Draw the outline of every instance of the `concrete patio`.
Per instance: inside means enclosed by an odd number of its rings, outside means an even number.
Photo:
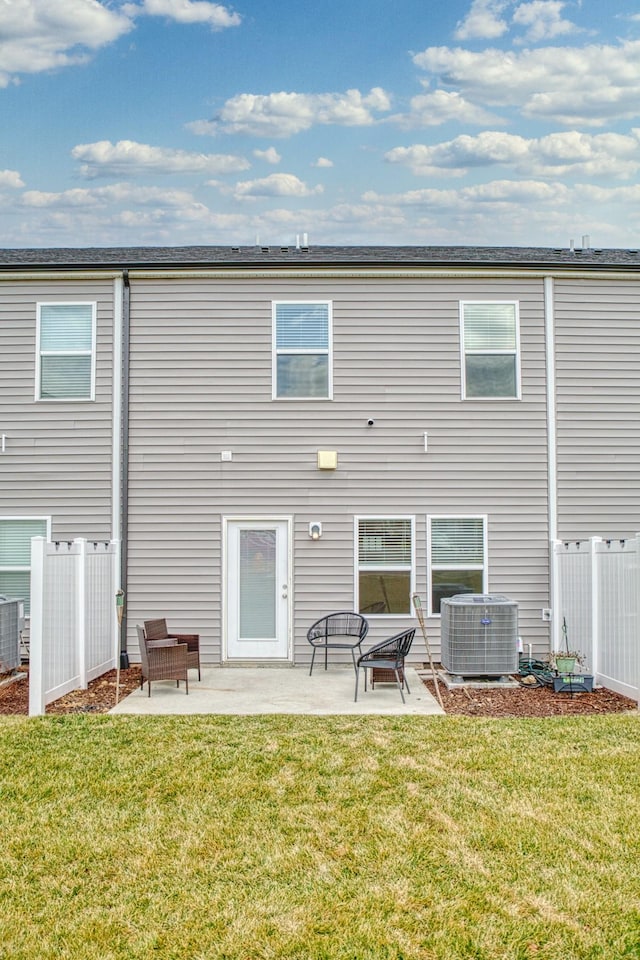
[[[358,700],[354,702],[355,678],[352,668],[336,666],[327,670],[317,669],[309,677],[307,668],[275,667],[238,667],[206,668],[202,670],[202,680],[198,681],[195,671],[190,672],[188,696],[182,683],[179,689],[173,681],[153,681],[149,698],[147,684],[126,697],[109,712],[120,714],[227,714],[247,715],[254,714],[359,715],[443,715],[443,711],[414,668],[407,666],[406,673],[411,695],[405,690],[405,705],[395,684],[380,683],[364,692],[364,678],[361,673]]]

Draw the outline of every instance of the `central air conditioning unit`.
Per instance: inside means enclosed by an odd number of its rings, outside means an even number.
[[[20,664],[20,633],[23,626],[22,612],[24,608],[22,600],[10,600],[0,597],[0,673],[8,673],[14,671]]]
[[[480,676],[485,677],[502,676],[517,672],[519,664],[518,639],[518,604],[501,595],[469,594],[459,594],[441,601],[441,663],[449,673],[464,677]]]

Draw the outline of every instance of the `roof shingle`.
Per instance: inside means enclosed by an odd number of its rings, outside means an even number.
[[[272,245],[238,247],[228,246],[46,248],[0,249],[0,269],[93,268],[99,267],[136,268],[242,267],[259,265],[265,267],[290,266],[419,266],[468,265],[492,267],[517,266],[521,268],[595,266],[603,268],[640,268],[640,251],[622,249],[447,246],[318,246],[304,247]]]

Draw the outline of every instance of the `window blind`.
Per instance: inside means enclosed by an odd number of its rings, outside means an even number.
[[[516,313],[514,304],[486,303],[470,304],[466,303],[464,307],[464,342],[465,350],[516,350]]]
[[[278,350],[329,350],[329,305],[325,303],[278,303],[276,307],[276,345]]]
[[[360,519],[358,529],[358,550],[360,567],[377,567],[410,566],[412,561],[411,524],[410,519]]]
[[[67,353],[79,351],[92,351],[93,345],[93,310],[91,304],[73,304],[41,304],[40,311],[40,348],[42,352],[54,351]]]
[[[5,519],[0,521],[0,567],[30,567],[31,561],[31,538],[35,536],[46,536],[47,530],[46,520]]]
[[[449,564],[463,565],[468,564],[484,564],[484,522],[482,518],[434,518],[431,522],[431,560],[433,566]]]

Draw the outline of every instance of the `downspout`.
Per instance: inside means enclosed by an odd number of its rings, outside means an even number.
[[[551,632],[551,650],[558,649],[559,631],[559,613],[556,609],[555,566],[555,553],[554,546],[558,536],[557,523],[557,432],[556,409],[554,288],[554,282],[552,276],[546,276],[544,280],[545,353],[546,379],[547,460],[549,557],[550,571],[550,600],[552,613]]]
[[[112,362],[112,444],[111,471],[111,539],[115,545],[114,568],[116,599],[121,586],[121,518],[120,485],[122,456],[121,443],[122,358],[123,281],[122,276],[117,276],[113,282],[113,339]],[[114,615],[114,627],[113,646],[116,665],[119,661],[121,645],[120,629],[117,619]]]
[[[126,268],[123,273],[121,371],[120,413],[121,417],[120,431],[121,441],[121,452],[119,486],[120,492],[120,584],[125,596],[124,612],[120,629],[120,666],[124,669],[129,668],[129,659],[127,651],[127,583],[128,561],[128,493],[129,471],[129,393],[130,375],[129,371],[130,357],[130,290],[129,273]]]

